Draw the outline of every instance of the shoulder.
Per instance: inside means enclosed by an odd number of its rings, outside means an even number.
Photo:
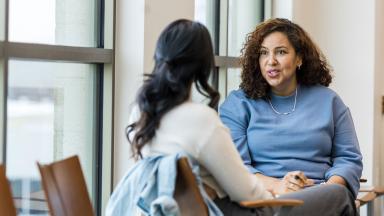
[[[320,85],[316,85],[312,86],[300,86],[301,91],[305,94],[311,95],[311,97],[320,97],[316,99],[322,99],[341,100],[340,96],[333,90],[331,88]]]
[[[216,111],[208,106],[204,104],[200,104],[191,102],[186,102],[178,106],[173,109],[163,117],[159,130],[165,134],[172,136],[187,149],[196,149],[188,152],[199,152],[201,148],[206,144],[205,140],[212,136],[213,133],[215,133],[216,129],[222,127],[223,125]]]
[[[187,120],[191,122],[203,122],[216,121],[218,120],[218,116],[217,111],[204,104],[202,104],[191,102],[186,102],[176,107],[172,110],[170,111],[169,116],[180,118]]]
[[[225,115],[247,116],[252,112],[255,110],[260,109],[264,106],[263,99],[254,99],[247,97],[247,96],[243,90],[239,89],[231,92],[222,104],[219,109],[220,117],[222,117]]]
[[[225,101],[228,102],[239,100],[250,100],[246,95],[244,91],[240,89],[236,90],[231,91]]]
[[[314,85],[312,86],[300,86],[300,90],[305,93],[312,94],[310,95],[315,95],[331,97],[338,97],[337,93],[333,90],[327,87],[320,85]]]
[[[241,90],[235,90],[230,92],[230,93],[224,101],[222,105],[220,107],[220,113],[222,109],[228,110],[234,110],[243,109],[244,106],[252,101],[253,99],[248,98],[243,90],[239,89]]]
[[[332,109],[340,109],[344,110],[348,108],[347,107],[344,103],[340,96],[333,89],[320,85],[316,85],[312,86],[300,86],[303,96],[309,100],[314,100],[318,102],[319,103],[320,102],[325,105],[328,104],[334,108]]]

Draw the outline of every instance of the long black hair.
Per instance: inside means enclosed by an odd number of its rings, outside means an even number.
[[[210,35],[205,26],[197,22],[184,19],[180,19],[173,22],[166,27],[161,34],[157,42],[154,58],[155,64],[152,74],[146,74],[147,78],[139,91],[136,100],[141,114],[139,120],[127,126],[126,133],[128,140],[131,144],[133,155],[136,159],[142,158],[141,150],[145,144],[153,138],[163,116],[166,113],[176,106],[189,99],[192,83],[195,83],[196,89],[203,95],[209,98],[209,107],[216,107],[219,99],[219,93],[208,84],[208,80],[211,72],[214,66],[214,58],[212,44]],[[129,134],[135,132],[131,141]]]

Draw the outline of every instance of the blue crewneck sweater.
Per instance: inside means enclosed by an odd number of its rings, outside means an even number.
[[[299,170],[304,172],[306,176],[319,182],[325,181],[335,174],[344,178],[352,192],[356,195],[359,188],[359,181],[362,171],[362,158],[350,111],[335,92],[326,87],[317,85],[315,86],[299,86],[297,95],[281,96],[270,94],[272,106],[280,113],[292,111],[295,97],[296,101],[295,111],[287,115],[281,115],[274,112],[268,100],[260,99],[255,100],[248,98],[242,90],[232,91],[219,110],[220,116],[225,125],[230,128],[232,137],[245,164],[252,173],[261,173],[267,176],[282,178],[287,172]]]

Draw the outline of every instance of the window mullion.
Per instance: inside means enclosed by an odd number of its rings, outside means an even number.
[[[5,42],[4,47],[8,54],[10,58],[37,59],[43,60],[62,61],[68,62],[89,63],[112,63],[113,55],[113,50],[109,49],[82,47],[65,46],[57,45],[33,44],[29,43]]]

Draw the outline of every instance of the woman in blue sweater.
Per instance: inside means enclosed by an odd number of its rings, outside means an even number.
[[[255,30],[248,35],[242,53],[241,59],[242,71],[240,89],[232,92],[221,106],[219,110],[222,121],[230,128],[233,141],[241,155],[244,162],[250,171],[259,177],[267,188],[275,194],[284,194],[295,191],[299,191],[313,184],[338,184],[346,186],[355,198],[359,188],[359,180],[362,170],[362,158],[350,111],[337,94],[327,87],[332,81],[329,66],[324,56],[302,28],[289,20],[276,18],[266,21],[257,26]]]

